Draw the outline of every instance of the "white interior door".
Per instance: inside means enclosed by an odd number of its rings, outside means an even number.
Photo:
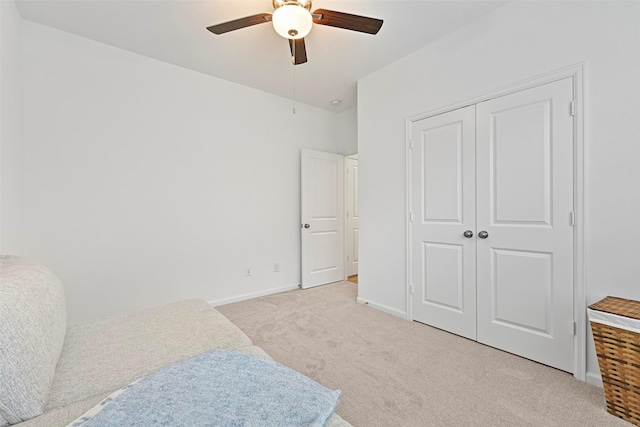
[[[412,307],[414,319],[428,324],[566,371],[573,371],[574,306],[573,301],[573,118],[572,114],[573,82],[568,78],[414,122],[411,128],[411,267]],[[466,231],[474,233],[470,238],[463,237]]]
[[[310,150],[301,150],[301,217],[302,221],[301,236],[301,285],[303,289],[345,279],[344,259],[344,158],[340,155]]]
[[[573,97],[573,86],[570,78],[477,104],[477,228],[489,234],[486,238],[477,240],[478,341],[566,371],[573,371],[573,336],[574,332],[573,299],[573,121],[570,108]]]
[[[346,264],[347,276],[358,275],[358,243],[359,221],[358,198],[358,158],[350,157],[345,158],[346,174],[346,245],[347,249],[346,260]]]
[[[471,106],[415,122],[412,127],[411,197],[412,213],[411,231],[412,239],[411,255],[412,261],[411,279],[413,290],[412,309],[415,320],[473,339],[476,339],[476,245],[474,237],[464,237],[465,230],[475,233],[476,212],[475,200],[475,107]]]

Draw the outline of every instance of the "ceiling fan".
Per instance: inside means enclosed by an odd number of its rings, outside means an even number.
[[[377,34],[383,24],[383,20],[323,9],[318,9],[310,13],[312,0],[271,0],[274,8],[274,13],[262,13],[206,27],[209,31],[218,35],[243,28],[271,21],[276,32],[283,37],[288,39],[293,63],[295,65],[307,63],[307,56],[304,38],[311,30],[313,24],[325,25],[370,34]]]

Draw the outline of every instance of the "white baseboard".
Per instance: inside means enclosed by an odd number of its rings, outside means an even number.
[[[603,388],[603,384],[602,379],[600,373],[588,372],[586,374],[586,381],[587,383],[598,387]]]
[[[380,304],[363,299],[364,298],[357,297],[357,303],[365,305],[394,316],[399,317],[406,320],[406,313],[402,311]]]
[[[266,290],[245,294],[227,298],[210,301],[207,303],[215,307],[231,303],[243,301],[264,296],[283,292],[298,289],[300,288],[299,284],[295,284],[277,288],[273,288]]]

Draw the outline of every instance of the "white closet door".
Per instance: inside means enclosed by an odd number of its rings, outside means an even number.
[[[569,78],[414,122],[411,128],[411,271],[413,319],[569,372],[573,371],[573,337],[574,333],[573,292],[573,214],[573,81]]]
[[[471,106],[418,121],[412,125],[411,202],[412,208],[411,237],[412,241],[411,254],[412,259],[411,282],[414,290],[412,302],[413,316],[416,320],[472,339],[476,339],[476,303],[475,236],[468,238],[463,236],[466,231],[474,232],[476,219],[475,196],[475,107]]]
[[[477,225],[478,237],[488,236],[477,239],[477,335],[478,341],[566,371],[573,370],[573,229],[571,221],[573,208],[573,120],[570,107],[573,98],[572,79],[566,79],[484,102],[476,105],[477,141]]]

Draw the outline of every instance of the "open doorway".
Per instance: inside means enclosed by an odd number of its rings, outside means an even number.
[[[346,276],[350,282],[358,283],[358,247],[359,219],[358,196],[358,155],[354,154],[345,157],[345,246],[346,244],[345,256]]]

